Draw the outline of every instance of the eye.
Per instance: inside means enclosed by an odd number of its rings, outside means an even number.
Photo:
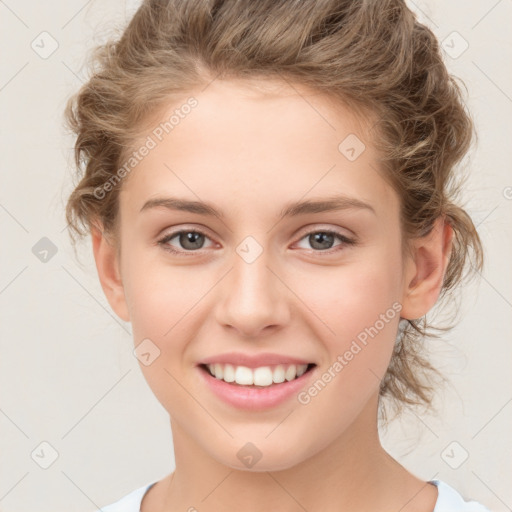
[[[158,242],[164,249],[178,255],[188,255],[185,253],[201,250],[205,240],[210,238],[200,231],[194,230],[181,230],[167,235]],[[179,244],[181,247],[177,249],[169,243],[174,239],[177,239]]]
[[[193,252],[204,250],[204,241],[211,239],[201,231],[189,229],[177,231],[166,235],[161,239],[158,242],[165,250],[179,256],[191,256]],[[305,240],[309,243],[315,253],[324,252],[328,254],[342,250],[346,246],[355,245],[356,241],[347,237],[340,233],[330,230],[318,230],[311,231],[301,238],[300,241]],[[176,238],[180,247],[177,248],[169,242]],[[334,250],[331,250],[336,239],[340,240],[339,244],[334,246]]]
[[[305,240],[313,248],[314,252],[326,252],[329,254],[342,250],[344,246],[355,245],[355,240],[351,239],[340,233],[330,230],[319,230],[315,231],[311,231],[302,237],[300,241]],[[338,239],[341,243],[333,247],[337,249],[331,250],[336,239]]]

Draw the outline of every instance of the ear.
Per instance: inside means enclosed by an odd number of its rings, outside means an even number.
[[[114,243],[112,243],[104,233],[101,224],[97,224],[91,227],[91,232],[94,256],[97,270],[101,285],[107,299],[114,312],[123,320],[128,322],[130,319],[126,302],[124,292],[121,276],[119,269],[119,261],[117,249]]]
[[[435,222],[430,234],[412,241],[412,256],[407,260],[404,284],[401,317],[407,319],[417,319],[422,317],[434,306],[441,292],[444,277],[449,261],[452,248],[453,230],[451,226],[443,217],[439,217]]]

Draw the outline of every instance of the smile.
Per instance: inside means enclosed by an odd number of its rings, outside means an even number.
[[[212,376],[227,383],[232,383],[244,386],[267,387],[272,385],[294,380],[300,377],[314,366],[314,364],[282,364],[252,368],[241,365],[237,366],[230,364],[215,363],[215,364],[202,365]]]
[[[210,363],[197,365],[200,379],[214,396],[230,406],[248,411],[258,412],[274,408],[297,397],[301,390],[306,387],[316,373],[317,365],[313,363],[309,364],[280,364],[269,366],[259,366],[252,368],[225,363]]]

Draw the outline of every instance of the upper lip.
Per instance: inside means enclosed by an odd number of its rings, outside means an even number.
[[[208,365],[217,363],[222,364],[230,364],[234,366],[243,366],[251,368],[281,364],[294,364],[298,365],[305,364],[310,364],[313,362],[299,358],[280,354],[264,353],[253,355],[232,352],[230,353],[220,354],[202,359],[198,364]]]

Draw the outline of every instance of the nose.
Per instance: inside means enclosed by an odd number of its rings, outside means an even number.
[[[233,268],[223,280],[218,292],[220,297],[216,310],[216,319],[220,325],[235,329],[240,336],[250,338],[262,337],[268,330],[269,333],[281,328],[288,322],[290,315],[287,299],[290,293],[285,283],[285,279],[269,266],[269,262],[265,251],[252,263],[247,262],[236,253],[233,259]]]

